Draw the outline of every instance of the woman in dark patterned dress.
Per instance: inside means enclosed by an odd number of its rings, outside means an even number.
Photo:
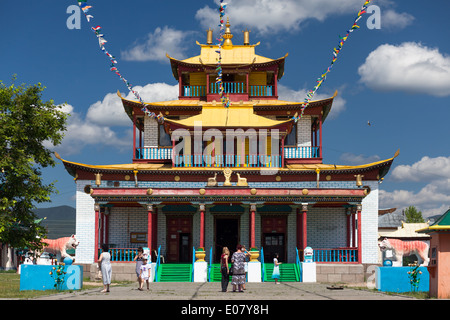
[[[231,260],[233,264],[233,271],[232,278],[233,292],[236,292],[236,286],[238,286],[239,293],[240,292],[244,292],[243,289],[243,285],[245,282],[245,258],[246,254],[245,253],[241,251],[242,247],[243,246],[239,245],[237,247],[237,251],[233,253]]]

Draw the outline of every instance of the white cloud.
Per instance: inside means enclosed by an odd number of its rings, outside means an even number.
[[[90,106],[86,116],[87,121],[105,126],[129,126],[131,122],[125,112],[121,101],[117,94],[118,93],[108,93],[103,99],[102,101],[98,101]],[[163,83],[155,83],[153,84],[148,84],[144,86],[136,86],[132,89],[138,92],[144,102],[151,102],[173,100],[178,99],[178,85],[170,85]],[[133,93],[130,92],[126,95],[122,93],[122,94],[126,99],[133,100],[137,100]]]
[[[450,157],[441,157],[431,158],[426,156],[417,162],[411,165],[399,165],[392,171],[391,176],[395,179],[399,181],[433,181],[445,179],[450,179]]]
[[[361,81],[371,88],[376,90],[387,91],[403,91],[411,93],[419,93],[442,97],[450,95],[450,56],[440,53],[438,49],[433,49],[414,42],[407,42],[397,46],[389,44],[381,45],[369,54],[364,64],[359,67],[358,72],[361,77]]]
[[[363,4],[360,0],[316,0],[312,1],[308,0],[249,0],[243,1],[227,0],[228,5],[226,9],[226,15],[230,17],[230,24],[233,26],[242,26],[261,33],[272,33],[282,31],[292,31],[299,30],[304,22],[309,19],[314,19],[322,21],[332,15],[336,15],[353,13],[356,14]],[[203,27],[217,29],[219,15],[218,17],[217,6],[213,7],[205,6],[197,11],[196,18],[200,22]],[[264,22],[270,21],[270,23]]]
[[[350,163],[352,165],[361,165],[375,162],[380,161],[380,157],[377,155],[367,156],[362,154],[358,155],[357,155],[350,153],[344,153],[340,156],[340,160],[346,163]]]
[[[391,9],[387,9],[389,10],[382,10],[381,23],[381,27],[382,29],[386,28],[391,29],[402,29],[406,27],[411,24],[414,21],[415,17],[407,13],[397,13],[393,10]]]
[[[80,153],[84,147],[89,145],[104,146],[108,146],[120,151],[128,150],[132,141],[132,123],[125,112],[121,101],[116,93],[108,93],[102,101],[98,101],[90,106],[85,118],[80,114],[74,111],[74,107],[70,105],[62,105],[62,111],[72,114],[68,118],[67,130],[64,138],[61,144],[55,147],[50,142],[46,142],[45,146],[51,150],[66,155]],[[178,85],[173,86],[163,83],[156,83],[143,86],[137,86],[133,87],[145,102],[149,102],[173,100],[178,98]],[[131,92],[126,97],[128,100],[137,100]],[[119,127],[125,127],[125,129]]]
[[[122,57],[124,60],[135,61],[153,61],[168,62],[167,54],[177,58],[183,57],[188,48],[184,45],[187,36],[189,36],[193,32],[176,30],[165,25],[163,28],[157,27],[153,33],[149,33],[146,39],[142,41],[137,41],[132,48],[121,52]]]
[[[420,182],[427,183],[417,192],[402,190],[395,190],[391,192],[380,190],[380,207],[394,207],[402,209],[412,205],[422,211],[424,217],[432,215],[444,213],[450,206],[450,157],[438,157],[434,158],[424,157],[420,160],[412,165],[400,165],[393,169],[391,175],[395,181],[406,182]]]
[[[306,95],[309,90],[307,89],[300,89],[296,91],[278,83],[278,91],[279,99],[282,100],[299,102],[303,102],[306,97]],[[332,119],[336,118],[339,114],[345,110],[345,106],[346,100],[342,98],[342,94],[338,94],[335,98],[330,112],[327,119]],[[319,93],[314,95],[312,101],[316,100],[327,99],[331,97],[333,93],[329,94],[325,93]],[[338,91],[342,93],[342,90]]]

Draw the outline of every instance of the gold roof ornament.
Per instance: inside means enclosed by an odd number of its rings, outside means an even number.
[[[250,45],[249,33],[252,32],[246,28],[246,30],[244,31],[242,31],[244,35],[244,45],[246,46]]]
[[[212,45],[213,43],[213,31],[210,27],[207,31],[207,42],[206,40],[207,45]]]
[[[225,32],[223,36],[223,37],[225,40],[223,46],[224,49],[231,49],[233,46],[233,44],[231,40],[233,37],[233,35],[231,34],[229,18],[227,16],[227,20]]]

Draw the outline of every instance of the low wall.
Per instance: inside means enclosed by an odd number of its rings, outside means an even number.
[[[113,281],[137,281],[136,267],[136,263],[111,263],[112,268],[111,279]],[[91,281],[101,281],[101,278],[98,277],[99,273],[98,272],[98,264],[90,264],[89,267],[89,277]],[[150,280],[153,281],[155,269],[157,264],[153,262],[151,271],[152,275]]]
[[[408,272],[412,269],[409,267],[377,267],[375,271],[376,283],[376,287],[379,291],[388,292],[411,292],[412,289]],[[417,291],[422,291],[426,292],[429,291],[429,273],[426,267],[419,267],[419,270],[423,273],[418,277],[420,277],[419,286]]]
[[[83,283],[83,269],[81,266],[71,265],[64,266],[63,272],[67,273],[60,277],[64,279],[58,287],[55,287],[57,274],[53,268],[58,268],[58,266],[46,265],[30,265],[22,264],[20,272],[20,290],[52,290],[56,289],[61,290],[81,290]]]
[[[359,284],[363,284],[365,280],[364,266],[361,264],[328,264],[316,263],[316,281],[324,283],[338,283]]]

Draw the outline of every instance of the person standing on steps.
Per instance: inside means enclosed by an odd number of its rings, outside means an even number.
[[[228,247],[224,247],[223,250],[220,260],[221,273],[222,277],[221,281],[222,291],[223,292],[227,292],[227,288],[229,283],[229,270],[228,261],[230,254]]]
[[[274,260],[273,258],[274,263],[274,267],[273,271],[272,278],[273,279],[275,280],[275,284],[281,284],[277,281],[280,279],[280,274],[279,265],[282,263],[278,261],[279,257],[278,253],[275,253],[274,256]]]
[[[237,249],[237,251],[233,253],[231,261],[233,264],[232,278],[233,292],[236,292],[236,288],[237,286],[239,292],[244,292],[243,290],[243,286],[245,282],[245,253],[242,252],[242,245],[238,245],[236,249]]]

